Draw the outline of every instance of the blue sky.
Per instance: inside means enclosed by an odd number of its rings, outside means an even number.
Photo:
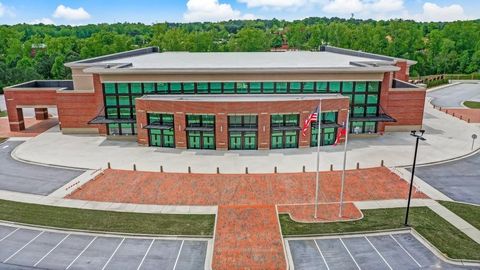
[[[39,22],[59,24],[70,24],[74,25],[91,23],[136,22],[152,23],[165,21],[174,22],[203,21],[215,21],[232,19],[277,18],[291,20],[313,16],[342,17],[348,18],[353,13],[356,18],[388,19],[393,18],[413,19],[419,21],[445,21],[475,19],[480,18],[480,1],[474,0],[132,0],[41,0],[0,0],[0,24],[31,23]]]

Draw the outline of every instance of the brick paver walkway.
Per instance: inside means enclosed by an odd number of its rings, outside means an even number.
[[[9,126],[8,118],[0,118],[0,137],[34,137],[44,132],[49,129],[58,124],[58,118],[50,118],[46,120],[35,120],[35,118],[24,118],[25,122],[26,129],[22,131],[18,132],[11,132]]]
[[[480,109],[459,108],[442,108],[441,111],[453,116],[464,121],[471,123],[480,123]]]

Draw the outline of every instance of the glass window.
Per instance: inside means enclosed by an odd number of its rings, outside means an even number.
[[[140,83],[132,83],[131,86],[131,93],[134,94],[142,94],[142,84]]]
[[[264,82],[263,85],[263,93],[274,93],[274,83],[272,82]]]
[[[106,95],[107,94],[114,94],[116,93],[115,84],[113,83],[105,83],[104,86]]]
[[[287,93],[287,83],[285,82],[277,82],[276,85],[276,93]]]
[[[159,124],[160,122],[160,116],[161,118],[160,114],[153,113],[149,113],[148,116],[148,123],[151,124]]]
[[[143,88],[144,86],[144,93],[147,94],[154,93],[155,91],[155,87],[154,83],[144,83]]]
[[[182,89],[182,84],[180,83],[171,83],[170,86],[170,90],[171,94],[180,94]]]
[[[355,92],[360,93],[364,93],[366,90],[366,82],[356,82],[355,88]]]
[[[243,117],[244,119],[244,125],[249,126],[254,126],[252,125],[256,126],[257,124],[257,116],[255,115],[247,115]]]
[[[229,82],[223,84],[224,86],[224,93],[228,94],[232,94],[235,93],[235,83]]]
[[[327,113],[322,113],[322,119],[324,123],[336,123],[337,119],[337,112],[325,112]]]
[[[222,92],[222,83],[214,82],[216,83],[210,83],[210,93],[213,94],[221,94]],[[234,89],[232,86],[232,90]],[[233,92],[234,91],[230,92],[233,93]]]
[[[120,131],[119,124],[107,124],[108,130],[108,134],[111,135],[120,135]]]
[[[117,119],[119,118],[118,113],[118,112],[117,108],[107,108],[106,110],[107,118],[110,119]]]
[[[351,130],[351,132],[355,134],[359,134],[363,133],[363,122],[352,122],[351,127],[352,125]]]
[[[131,96],[131,103],[134,108],[136,104],[136,99],[142,97],[140,96]]]
[[[379,84],[381,83],[377,82],[369,82],[368,85],[368,92],[373,93],[377,93],[379,90]]]
[[[244,94],[248,93],[248,84],[243,82],[240,82],[236,84],[237,89],[237,93],[240,94]]]
[[[119,83],[118,86],[118,93],[121,94],[128,94],[129,92],[129,88],[127,83]]]
[[[242,124],[242,116],[229,116],[229,126],[236,127],[241,126]]]
[[[303,93],[313,93],[314,91],[314,83],[312,82],[304,82],[302,83],[303,85]]]
[[[201,124],[201,115],[187,115],[187,126],[194,127],[199,127]]]
[[[291,82],[290,85],[290,93],[300,93],[301,91],[301,83],[299,82]]]
[[[354,97],[354,104],[365,104],[365,98],[366,100],[365,95],[360,94],[356,94]]]
[[[316,92],[319,93],[325,93],[327,92],[327,88],[328,84],[327,82],[317,82],[316,85]]]
[[[132,118],[131,113],[132,112],[131,108],[121,108],[119,109],[120,113],[120,118],[126,119],[130,119]]]
[[[167,94],[169,89],[169,84],[167,83],[157,83],[157,92],[160,94]]]
[[[119,104],[121,106],[130,106],[130,96],[118,96]]]
[[[367,108],[367,116],[376,116],[377,114],[377,107],[375,106],[370,106],[368,107]]]
[[[120,126],[122,135],[133,135],[132,126],[132,124],[130,123],[124,123],[120,124]]]
[[[271,116],[271,120],[272,126],[282,126],[284,125],[284,121],[283,116],[284,115],[274,114],[272,115]]]
[[[342,91],[344,93],[352,93],[353,91],[353,82],[343,82]]]
[[[341,83],[339,82],[330,82],[329,85],[329,92],[334,93],[339,93],[340,91],[340,87]]]
[[[257,94],[261,93],[262,85],[260,82],[253,82],[251,83],[250,84],[250,93]]]
[[[208,83],[197,83],[197,93],[200,94],[208,94],[209,90],[209,86]]]
[[[194,94],[195,92],[195,84],[193,83],[184,83],[183,86],[183,90],[185,94]]]
[[[285,115],[285,126],[296,126],[298,125],[298,121],[299,115],[295,114],[291,114],[289,115]]]
[[[214,124],[214,117],[215,119],[214,115],[202,115],[202,126],[206,126],[210,127],[212,126],[213,128]]]
[[[162,119],[163,125],[164,125],[171,126],[169,125],[173,126],[174,121],[174,117],[173,114],[162,114]]]
[[[363,117],[365,112],[365,108],[362,106],[355,106],[353,111],[353,115],[356,117]]]
[[[106,106],[117,106],[117,100],[116,96],[106,96]]]
[[[377,132],[376,131],[376,122],[365,122],[364,133],[369,133],[369,134]]]

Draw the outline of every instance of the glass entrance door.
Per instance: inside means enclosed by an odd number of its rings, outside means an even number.
[[[162,147],[161,146],[161,131],[159,130],[150,130],[150,146]]]
[[[215,149],[215,145],[214,134],[213,132],[201,132],[202,139],[203,143],[203,145],[202,149]]]
[[[257,136],[256,132],[240,132],[234,131],[229,133],[229,149],[232,150],[253,150],[257,149]]]
[[[191,149],[200,149],[201,147],[201,136],[200,131],[189,131],[188,134],[188,148]]]
[[[285,140],[285,144],[284,148],[297,148],[298,146],[298,132],[296,131],[285,131],[285,136],[284,134]]]
[[[150,146],[160,147],[173,148],[175,147],[174,140],[174,131],[171,129],[169,130],[151,129],[149,131],[149,140]]]
[[[230,132],[229,139],[229,148],[232,150],[241,150],[242,148],[242,136],[241,132]]]
[[[257,149],[257,145],[256,132],[245,132],[244,135],[244,149],[252,150]]]

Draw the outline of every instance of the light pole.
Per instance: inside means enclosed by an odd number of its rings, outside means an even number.
[[[409,190],[408,200],[405,218],[405,226],[408,226],[408,222],[409,212],[411,200],[413,184],[415,170],[416,162],[417,155],[419,142],[420,140],[424,141],[426,140],[423,136],[425,132],[425,130],[420,130],[420,135],[419,133],[418,135],[416,130],[412,130],[410,135],[414,137],[416,137],[416,142],[414,155],[413,164],[412,168],[410,185]]]

